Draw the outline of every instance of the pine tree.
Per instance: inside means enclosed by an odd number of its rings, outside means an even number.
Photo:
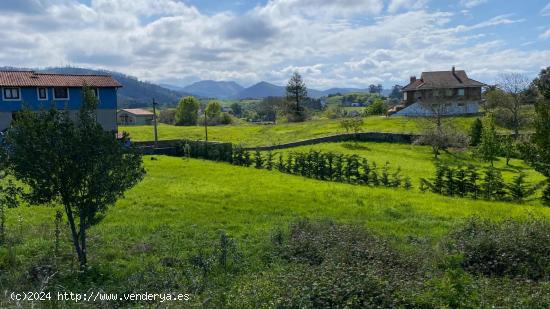
[[[445,183],[444,178],[446,174],[448,167],[441,163],[440,163],[436,165],[436,172],[435,177],[433,181],[433,185],[432,192],[435,193],[439,194],[443,194],[443,190],[445,186]]]
[[[251,158],[250,152],[247,150],[243,150],[244,153],[243,158],[243,165],[247,167],[250,167],[252,163]]]
[[[446,169],[445,174],[444,182],[445,184],[444,189],[445,187],[445,194],[448,196],[453,196],[455,195],[456,185],[455,181],[454,172],[455,172],[453,168],[450,167]]]
[[[286,90],[286,100],[287,104],[286,109],[287,117],[289,121],[298,122],[306,120],[306,111],[304,107],[304,104],[308,97],[307,90],[306,86],[298,72],[295,72],[289,81]]]
[[[386,163],[382,169],[381,178],[380,180],[383,186],[385,187],[389,187],[391,183],[390,184],[389,173],[389,162],[386,162]]]
[[[344,178],[344,160],[343,155],[339,154],[338,153],[335,157],[335,176],[334,180],[338,182],[343,182]]]
[[[456,188],[456,192],[459,196],[464,197],[468,194],[468,186],[467,171],[462,168],[460,168],[456,171],[455,176]]]
[[[476,199],[479,197],[479,193],[480,189],[478,183],[479,178],[479,174],[475,166],[474,165],[470,165],[468,166],[467,177],[467,189],[466,191],[470,194],[471,194],[472,198]]]
[[[399,166],[396,171],[392,174],[392,177],[391,186],[396,188],[401,187],[402,182],[401,169]]]
[[[367,185],[369,184],[370,180],[370,174],[371,170],[370,168],[368,158],[367,160],[366,158],[362,160],[362,166],[363,172],[361,175],[361,180],[362,184]]]
[[[329,152],[326,156],[326,171],[327,179],[330,180],[334,180],[335,178],[334,159],[335,159],[334,154]]]
[[[272,151],[269,151],[267,155],[267,158],[265,164],[267,170],[271,171],[273,169],[274,163],[274,155]]]
[[[260,169],[262,169],[264,164],[264,160],[262,155],[260,151],[256,150],[255,154],[254,159],[255,168]]]
[[[500,151],[500,145],[496,131],[494,117],[490,112],[484,119],[481,140],[477,150],[483,160],[491,163],[491,166],[494,166],[494,162],[497,158]]]
[[[412,184],[411,180],[409,176],[406,176],[404,180],[403,187],[403,188],[407,190],[411,190],[412,188]]]
[[[470,129],[470,145],[473,146],[478,146],[481,141],[482,132],[483,128],[483,124],[481,120],[477,117]]]
[[[493,167],[486,168],[485,175],[482,185],[483,195],[485,199],[492,200],[503,200],[506,194],[505,188],[505,184],[503,180],[501,172]]]
[[[278,171],[282,172],[286,172],[286,167],[284,161],[283,155],[280,153],[279,152],[278,158],[278,162],[277,167]]]
[[[518,202],[523,202],[525,198],[527,198],[529,194],[529,188],[525,181],[526,176],[525,173],[521,172],[516,176],[515,176],[512,183],[508,185],[507,186],[508,190],[513,201]]]
[[[373,162],[372,165],[371,170],[371,174],[370,178],[371,180],[371,184],[374,186],[379,186],[380,184],[380,179],[378,174],[378,170],[376,162]]]

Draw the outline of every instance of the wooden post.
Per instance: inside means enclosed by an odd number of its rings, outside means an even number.
[[[208,131],[207,126],[208,128],[207,121],[207,115],[206,108],[205,106],[204,113],[204,117],[205,135],[205,152],[206,160],[208,157]]]
[[[154,133],[154,144],[155,148],[157,147],[158,139],[157,119],[156,110],[156,106],[157,104],[154,98],[153,99],[153,111]]]

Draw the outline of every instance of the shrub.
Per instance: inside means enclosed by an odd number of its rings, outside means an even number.
[[[445,245],[447,252],[454,254],[459,254],[463,256],[462,267],[468,272],[490,276],[500,276],[515,277],[534,280],[548,280],[550,276],[550,222],[546,221],[531,219],[524,221],[517,221],[509,220],[498,223],[476,219],[469,219],[465,225],[451,234]]]

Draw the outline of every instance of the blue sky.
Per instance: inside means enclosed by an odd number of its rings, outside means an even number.
[[[69,65],[120,71],[149,81],[184,85],[201,79],[234,80],[246,86],[262,80],[283,85],[293,71],[299,71],[311,87],[319,88],[340,87],[365,87],[372,83],[381,83],[388,87],[394,84],[406,84],[409,76],[430,70],[448,70],[454,65],[467,71],[472,77],[487,83],[494,83],[502,73],[519,72],[534,77],[540,69],[550,65],[550,0],[505,1],[501,0],[268,0],[79,0],[1,0],[0,5],[0,66],[40,67]]]

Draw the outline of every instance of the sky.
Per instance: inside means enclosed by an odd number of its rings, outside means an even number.
[[[380,83],[387,87],[397,84],[406,85],[411,75],[420,75],[423,71],[463,69],[473,78],[486,83],[495,83],[502,73],[517,72],[533,77],[544,67],[550,66],[550,0],[235,0],[0,0],[0,66],[30,67],[73,66],[119,71],[148,81],[182,86],[198,80],[232,80],[247,86],[263,80],[283,86],[295,70],[301,73],[309,87],[323,89],[334,87],[363,87]]]

